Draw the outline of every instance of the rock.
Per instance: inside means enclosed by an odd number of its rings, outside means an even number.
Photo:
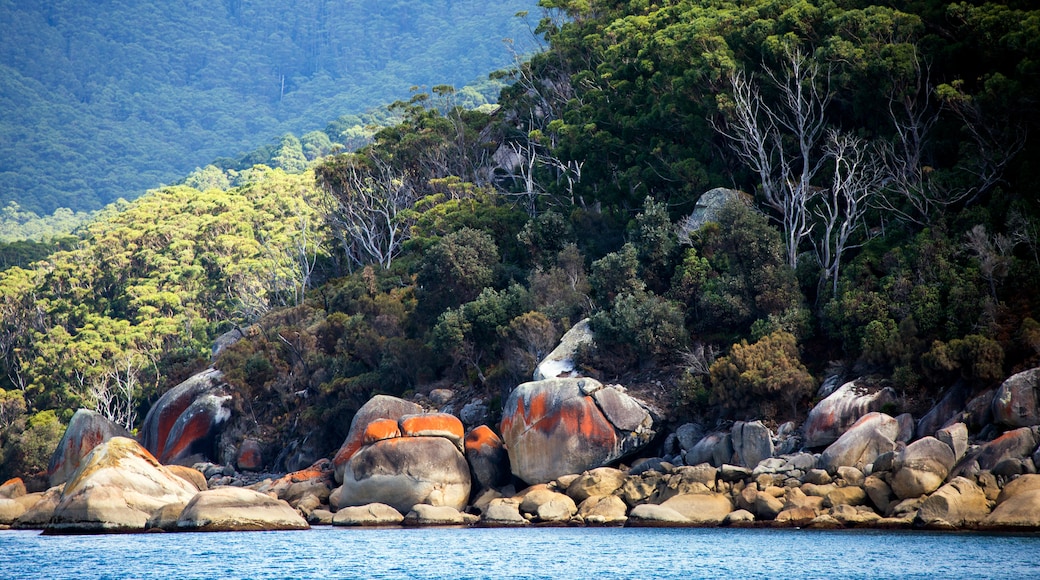
[[[855,467],[861,470],[867,465],[873,463],[878,455],[895,449],[895,440],[899,434],[899,423],[891,417],[882,413],[871,412],[863,416],[823,452],[820,459],[821,466],[831,473],[842,465]]]
[[[686,423],[676,429],[675,434],[682,452],[690,451],[705,435],[704,427],[698,423]]]
[[[168,465],[167,468],[173,474],[187,481],[200,492],[208,489],[207,481],[204,475],[199,471],[193,468],[176,465]]]
[[[962,477],[956,477],[927,498],[920,506],[916,520],[917,524],[923,526],[930,526],[937,521],[942,521],[958,528],[975,525],[986,517],[989,513],[988,501],[981,488],[971,481]]]
[[[854,467],[846,466],[839,466],[836,471],[839,478],[845,481],[846,484],[850,486],[862,486],[864,480],[864,476],[862,472]]]
[[[756,495],[753,507],[753,511],[757,518],[761,520],[773,520],[784,508],[784,502],[773,496],[763,492],[756,493]]]
[[[148,520],[157,509],[168,504],[188,501],[199,492],[193,485],[169,471],[133,439],[113,437],[90,452],[67,482],[52,518],[46,529],[46,533],[103,533],[137,531],[143,530]]]
[[[41,495],[39,499],[13,522],[13,527],[20,529],[44,529],[51,520],[57,506],[61,499],[61,495],[64,488],[64,484],[49,489]]]
[[[527,493],[520,505],[520,511],[544,522],[566,522],[577,513],[577,507],[574,501],[567,495],[544,488],[540,488]]]
[[[161,507],[152,514],[145,525],[145,530],[177,531],[177,521],[188,502],[176,502]]]
[[[623,485],[627,476],[619,470],[614,468],[602,467],[585,472],[566,488],[566,493],[576,502],[580,503],[593,496],[604,496],[611,495]]]
[[[249,531],[272,530],[297,530],[308,529],[309,525],[288,503],[250,489],[234,487],[223,487],[200,492],[187,503],[177,521],[177,529],[181,531]]]
[[[845,505],[852,506],[857,506],[864,505],[868,499],[866,493],[861,487],[845,487],[835,488],[824,496],[824,507],[833,507]]]
[[[334,508],[363,505],[371,503],[385,503],[406,514],[415,504],[446,505],[461,511],[465,506],[471,492],[471,481],[469,465],[453,443],[444,437],[401,437],[376,442],[355,453],[345,465],[342,478],[343,485],[331,493],[330,502]]]
[[[673,510],[684,516],[690,523],[700,525],[720,525],[727,515],[734,510],[733,504],[726,495],[714,493],[716,494],[681,494],[671,498],[661,504],[661,507]]]
[[[736,466],[728,464],[723,464],[719,469],[717,473],[719,478],[726,482],[732,483],[746,479],[751,476],[751,470],[740,466]]]
[[[215,339],[211,347],[211,360],[215,360],[225,350],[236,343],[243,338],[255,334],[258,330],[256,326],[252,326],[245,329],[240,327],[236,327],[222,334]]]
[[[864,526],[873,524],[880,519],[880,516],[874,512],[869,507],[863,506],[855,506],[847,504],[841,504],[833,507],[828,514],[841,524],[847,527]]]
[[[256,439],[246,438],[239,447],[236,457],[236,465],[239,470],[248,471],[259,471],[263,466],[261,446]]]
[[[578,508],[577,514],[586,524],[599,526],[622,525],[627,521],[627,507],[624,501],[613,495],[599,495],[589,497],[582,501]]]
[[[1034,474],[1026,474],[1007,483],[997,496],[996,503],[999,504],[1019,493],[1036,489],[1040,489],[1040,475]]]
[[[333,525],[334,513],[324,509],[315,509],[308,514],[306,518],[309,525],[322,525],[329,526]]]
[[[27,490],[23,480],[16,476],[15,478],[9,479],[2,484],[0,484],[0,498],[5,499],[14,499],[23,496],[27,494]]]
[[[43,493],[36,493],[32,494],[24,494],[15,498],[8,498],[0,497],[0,525],[8,526],[12,524],[42,498]]]
[[[730,432],[715,432],[705,436],[686,452],[684,460],[687,465],[696,465],[702,463],[708,463],[716,467],[732,462],[733,454],[732,438]]]
[[[821,514],[815,518],[807,525],[805,527],[813,529],[836,529],[845,528],[844,524],[840,522],[835,518],[829,514]]]
[[[580,347],[593,342],[594,336],[589,325],[590,319],[586,318],[576,324],[564,334],[559,345],[538,364],[533,375],[533,381],[579,376],[574,361],[574,357]]]
[[[871,502],[877,509],[883,513],[894,499],[894,495],[889,485],[881,478],[875,475],[871,475],[864,480],[863,488]]]
[[[723,520],[722,525],[737,527],[742,527],[754,523],[755,519],[755,515],[747,510],[740,509],[729,513]]]
[[[465,426],[471,427],[479,425],[487,422],[490,416],[490,411],[487,402],[483,399],[474,399],[463,406],[459,413],[459,418]]]
[[[899,432],[895,440],[899,442],[908,443],[913,439],[915,428],[914,418],[908,413],[904,413],[895,417],[895,418],[899,425]]]
[[[966,423],[970,431],[978,432],[994,422],[993,415],[993,401],[996,395],[996,388],[992,388],[987,390],[972,398],[967,403],[961,420]]]
[[[482,517],[482,523],[492,526],[525,526],[529,524],[529,521],[520,515],[519,508],[521,501],[515,498],[499,498],[491,501]]]
[[[456,445],[460,452],[464,451],[463,441],[465,434],[462,422],[456,416],[446,413],[427,413],[419,414],[405,415],[399,418],[400,434],[404,437],[443,437]]]
[[[963,381],[958,381],[948,389],[938,403],[934,406],[918,421],[915,429],[916,437],[932,436],[952,419],[959,419],[970,394],[971,390],[967,383]]]
[[[752,422],[736,422],[731,429],[731,443],[733,447],[734,457],[738,464],[753,469],[762,461],[772,457],[774,450],[771,431],[759,421]]]
[[[142,444],[161,462],[191,465],[196,462],[215,459],[214,447],[217,435],[231,415],[227,405],[231,398],[226,392],[222,372],[211,368],[190,378],[164,393],[151,408],[146,416],[141,429]]]
[[[332,524],[336,526],[392,526],[401,524],[404,520],[404,516],[397,510],[388,505],[380,503],[372,503],[361,506],[351,506],[342,508],[333,515]]]
[[[1030,456],[1037,447],[1038,439],[1036,431],[1032,428],[1022,427],[1007,432],[993,440],[986,443],[964,457],[950,473],[954,476],[975,476],[981,471],[993,470],[996,466],[1008,459],[1020,459]]]
[[[302,511],[313,510],[318,506],[327,504],[334,484],[331,461],[327,459],[321,459],[305,469],[287,474],[278,479],[255,487],[257,491],[274,495],[287,502],[293,507]]]
[[[422,407],[415,403],[385,395],[375,395],[354,414],[348,434],[333,459],[333,463],[335,470],[335,480],[339,483],[343,483],[343,473],[345,465],[358,450],[362,447],[365,433],[369,423],[379,419],[391,419],[396,422],[399,418],[405,415],[422,413]]]
[[[481,425],[471,431],[466,437],[464,441],[466,459],[469,464],[473,480],[479,489],[492,488],[507,484],[511,475],[508,454],[502,441],[487,425]]]
[[[680,222],[681,231],[680,236],[689,234],[699,229],[709,222],[717,221],[721,209],[729,202],[735,200],[750,205],[751,197],[746,193],[733,189],[718,187],[703,193],[697,200],[692,213]]]
[[[658,527],[691,526],[696,524],[691,520],[674,509],[663,505],[649,504],[641,504],[636,506],[630,511],[627,524],[634,527]]]
[[[824,501],[824,497],[820,496],[808,496],[799,488],[786,488],[784,498],[784,510],[789,509],[807,507],[818,513],[823,507]]]
[[[504,407],[501,431],[508,453],[513,474],[529,484],[551,481],[561,475],[579,473],[608,464],[647,445],[655,434],[652,417],[641,405],[617,389],[587,378],[583,379],[555,379],[521,384],[513,390]]]
[[[50,459],[47,471],[51,487],[64,483],[80,465],[84,457],[99,444],[109,440],[113,437],[133,437],[126,429],[112,422],[96,412],[79,408],[73,416],[70,422]]]
[[[462,514],[454,508],[449,506],[436,506],[425,504],[416,504],[412,509],[404,518],[403,524],[413,526],[444,526],[463,525],[465,521]]]
[[[1024,474],[1031,474],[1036,473],[1036,469],[1030,458],[1009,458],[1002,461],[992,468],[992,474],[1008,478]]]
[[[1040,489],[1029,489],[1008,497],[1000,503],[994,509],[980,524],[979,528],[993,530],[1033,530],[1040,529]]]
[[[395,419],[389,419],[382,418],[374,420],[366,425],[362,435],[362,445],[369,445],[376,442],[402,436],[399,421]]]
[[[992,403],[993,418],[995,422],[1011,427],[1026,427],[1040,424],[1040,404],[1038,404],[1038,389],[1040,389],[1040,368],[1034,368],[1014,375],[1007,379],[998,389]]]
[[[823,469],[809,469],[800,480],[804,483],[809,483],[819,485],[825,485],[831,483],[832,479],[827,471]]]
[[[963,423],[958,422],[940,429],[935,432],[935,437],[939,440],[948,445],[954,453],[955,461],[960,461],[964,456],[968,447],[968,431],[967,426]]]
[[[894,462],[892,476],[889,483],[894,494],[901,500],[928,494],[938,489],[943,483],[955,463],[955,458],[952,448],[933,437],[925,437],[910,444],[897,455]]]
[[[805,506],[800,507],[795,507],[787,508],[778,513],[774,521],[779,524],[800,527],[805,526],[812,522],[819,514],[817,510],[811,507]]]
[[[433,389],[429,394],[430,402],[437,406],[442,406],[446,404],[455,397],[455,393],[452,389],[441,388],[437,389]]]
[[[845,384],[815,406],[810,412],[803,426],[806,447],[817,447],[827,445],[835,441],[865,415],[872,412],[879,411],[887,404],[895,402],[897,397],[895,391],[889,387],[875,388],[852,381]],[[890,439],[895,440],[898,436],[898,431]]]

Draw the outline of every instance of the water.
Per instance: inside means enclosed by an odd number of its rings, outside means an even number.
[[[506,529],[365,529],[321,527],[302,532],[199,533],[45,537],[30,531],[0,531],[0,579],[120,578],[424,578],[449,579],[476,578],[1032,578],[1040,577],[1040,535],[1001,535],[851,530],[693,529],[618,528],[614,529],[560,528]]]

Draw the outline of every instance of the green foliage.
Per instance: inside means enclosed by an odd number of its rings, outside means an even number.
[[[800,359],[796,338],[788,332],[778,331],[750,344],[746,340],[732,346],[730,354],[717,360],[710,368],[712,398],[730,412],[751,417],[762,417],[778,419],[788,416],[796,416],[815,389],[815,382]]]
[[[929,351],[922,356],[922,363],[926,370],[944,377],[950,375],[985,384],[990,384],[1002,380],[1006,377],[1003,366],[1004,360],[1004,351],[998,342],[976,333],[947,342],[935,341]]]
[[[590,325],[596,336],[597,360],[592,363],[605,368],[617,369],[640,364],[648,364],[656,361],[667,362],[675,360],[690,339],[685,326],[683,310],[679,304],[669,299],[646,292],[623,292],[615,297],[609,310],[599,312],[592,317]]]
[[[626,243],[620,251],[610,253],[591,264],[590,284],[597,300],[601,305],[609,305],[621,294],[642,292],[646,286],[638,276],[638,255],[634,246],[630,243]]]
[[[498,250],[493,238],[484,231],[463,228],[444,237],[424,255],[417,277],[417,282],[422,290],[420,296],[423,307],[427,312],[435,313],[475,299],[482,289],[492,284],[499,257]]]
[[[21,473],[25,475],[40,477],[46,472],[50,458],[60,439],[66,427],[61,423],[54,410],[46,410],[34,414],[28,418],[25,431],[14,440],[14,452],[16,459],[16,465],[20,465]]]

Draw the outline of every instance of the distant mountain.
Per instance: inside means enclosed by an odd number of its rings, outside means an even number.
[[[535,10],[536,0],[418,0],[333,2],[329,0],[221,0],[174,0],[169,2],[61,0],[34,2],[0,0],[0,112],[0,208],[15,200],[22,208],[43,214],[60,207],[93,210],[120,197],[134,198],[147,188],[171,182],[218,157],[248,152],[287,132],[299,133],[324,128],[329,121],[408,97],[410,87],[470,83],[512,63],[511,51],[528,52],[535,42],[530,28],[538,21],[517,17],[519,11]]]

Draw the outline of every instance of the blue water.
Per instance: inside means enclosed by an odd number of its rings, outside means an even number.
[[[146,534],[106,536],[42,536],[36,531],[0,531],[0,579],[121,578],[427,578],[448,579],[471,578],[892,578],[1040,578],[1040,535],[996,535],[889,531],[737,529],[620,529],[554,528],[516,529],[356,529],[323,527],[301,532]]]

